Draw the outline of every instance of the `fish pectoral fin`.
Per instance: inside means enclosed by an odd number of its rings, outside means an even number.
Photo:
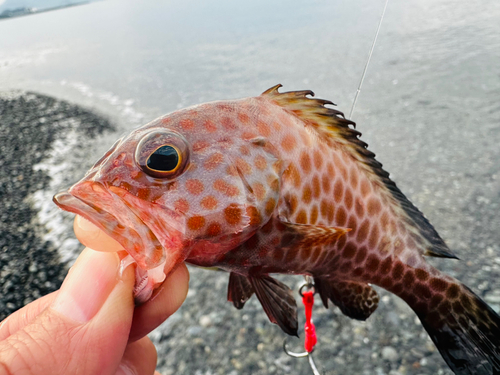
[[[247,277],[231,272],[229,278],[228,291],[227,296],[227,300],[233,303],[234,306],[238,309],[242,309],[244,305],[250,298],[254,294],[254,289],[251,284]]]
[[[297,309],[296,301],[290,288],[284,284],[276,280],[269,276],[260,276],[258,277],[250,276],[249,280],[260,302],[270,321],[276,324],[286,333],[290,335],[298,336],[297,332],[298,328]]]
[[[351,318],[364,321],[376,310],[379,301],[379,297],[376,291],[368,284],[354,281],[334,281],[326,279],[314,278],[314,284],[315,290],[319,293],[325,307],[328,307],[328,298],[341,310],[343,314]]]
[[[337,241],[342,236],[351,230],[351,228],[334,227],[306,224],[293,223],[283,220],[279,220],[286,228],[287,233],[283,237],[281,246],[286,247],[291,245],[296,246],[312,247],[313,246],[327,246]]]

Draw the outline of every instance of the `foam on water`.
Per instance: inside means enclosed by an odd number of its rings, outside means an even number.
[[[75,237],[72,228],[74,215],[61,210],[52,202],[53,195],[66,189],[83,177],[85,172],[114,142],[125,130],[138,125],[143,121],[144,115],[133,108],[134,101],[130,99],[122,99],[117,95],[110,92],[94,90],[88,85],[80,82],[69,82],[65,81],[60,84],[74,89],[100,106],[107,105],[112,111],[107,110],[119,125],[117,131],[100,135],[95,139],[90,139],[80,131],[81,122],[74,119],[65,120],[66,126],[70,130],[63,133],[53,143],[49,156],[39,163],[33,166],[34,171],[42,171],[51,178],[47,189],[37,191],[28,198],[37,212],[37,221],[47,229],[41,234],[43,239],[52,243],[58,251],[63,262],[73,263],[82,247]]]

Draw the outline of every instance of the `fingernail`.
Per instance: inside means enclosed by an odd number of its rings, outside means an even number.
[[[94,239],[95,238],[99,235],[100,231],[100,229],[92,223],[86,219],[78,215],[77,215],[75,219],[74,225],[79,227],[81,231],[85,232],[85,236],[90,239]]]
[[[137,372],[135,368],[131,367],[126,363],[122,362],[117,369],[115,375],[137,375]]]
[[[77,260],[75,264],[70,270],[63,283],[57,297],[53,303],[52,308],[68,318],[81,323],[85,323],[91,320],[101,308],[111,292],[120,281],[119,270],[119,259],[116,253],[107,253],[99,252],[86,248]]]

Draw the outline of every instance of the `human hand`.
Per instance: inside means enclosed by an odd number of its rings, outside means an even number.
[[[160,324],[179,308],[187,295],[189,275],[186,267],[183,263],[160,287],[154,298],[140,306],[135,307],[132,293],[135,279],[134,266],[129,266],[120,276],[119,267],[121,246],[90,223],[77,217],[75,221],[75,232],[80,241],[87,246],[69,272],[60,289],[29,304],[11,315],[0,324],[0,375],[9,374],[55,374],[151,375],[156,371],[156,350],[150,340],[145,336]],[[93,251],[89,247],[100,251]]]

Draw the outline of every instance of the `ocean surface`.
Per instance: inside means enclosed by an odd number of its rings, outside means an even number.
[[[87,158],[71,151],[79,141],[75,135],[67,134],[54,144],[52,157],[34,166],[53,176],[50,188],[29,196],[39,213],[39,220],[47,229],[45,236],[59,248],[62,262],[72,262],[80,248],[71,235],[70,218],[56,210],[49,198],[60,189],[79,179],[87,169],[120,135],[163,114],[200,102],[257,95],[279,82],[285,90],[312,89],[318,97],[333,101],[348,115],[384,4],[383,0],[233,1],[155,1],[107,0],[81,6],[0,21],[0,91],[27,90],[49,95],[84,107],[109,118],[117,129],[84,146]],[[382,28],[353,117],[359,131],[404,193],[423,211],[461,260],[461,264],[433,260],[434,264],[464,281],[500,310],[499,266],[500,258],[500,4],[497,0],[401,0],[389,2]],[[265,353],[258,353],[260,333],[248,333],[253,346],[231,350],[231,336],[202,332],[201,316],[210,316],[216,328],[219,317],[209,315],[214,311],[228,311],[221,321],[229,321],[232,327],[243,324],[241,314],[224,302],[226,277],[194,269],[192,274],[208,283],[211,293],[201,297],[196,287],[204,283],[192,280],[192,294],[174,322],[155,333],[161,355],[175,349],[177,356],[159,361],[162,373],[226,373],[283,374],[298,366],[304,374],[308,364],[298,364],[279,353],[283,336],[276,329],[272,341],[264,341]],[[375,347],[395,347],[403,353],[410,350],[400,342],[378,336],[392,322],[374,317],[373,323],[342,321],[334,333],[322,331],[337,349],[330,363],[328,347],[318,354],[327,374],[449,374],[438,354],[424,351],[408,360],[402,353],[394,363],[378,354]],[[429,339],[403,306],[398,319],[418,331],[407,340],[417,347],[426,347]],[[210,334],[226,344],[227,353],[210,346]],[[266,323],[257,304],[249,305],[251,321],[257,315]],[[241,359],[257,353],[255,369]],[[392,297],[383,294],[386,306],[399,306]],[[182,322],[188,328],[175,334],[172,327]],[[198,306],[202,298],[204,312],[196,313],[189,310]],[[200,350],[193,354],[193,342],[201,341]],[[225,356],[229,358],[223,364],[216,361]],[[219,298],[215,303],[207,295]]]

